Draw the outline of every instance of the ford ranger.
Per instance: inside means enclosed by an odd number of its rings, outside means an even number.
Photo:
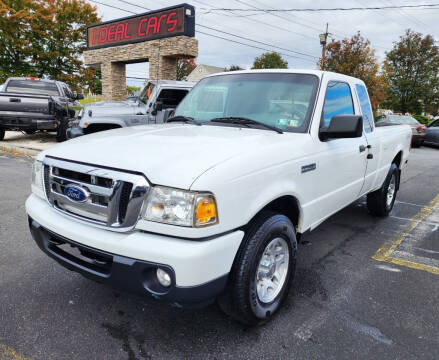
[[[334,73],[309,70],[257,70],[216,74],[202,79],[183,100],[167,123],[117,129],[71,140],[40,153],[33,166],[32,193],[26,203],[31,233],[41,250],[67,268],[113,287],[165,300],[177,306],[202,306],[217,300],[223,310],[239,321],[251,325],[266,321],[278,310],[290,287],[296,264],[298,239],[304,232],[314,229],[327,218],[366,194],[368,211],[375,216],[385,216],[391,213],[400,184],[400,176],[409,155],[411,127],[403,125],[375,128],[367,90],[362,80]]]
[[[51,131],[57,132],[57,141],[64,141],[66,138],[66,127],[71,118],[74,118],[75,114],[74,106],[81,106],[77,100],[83,98],[82,94],[76,95],[71,91],[67,84],[59,81],[29,77],[24,78],[9,78],[3,86],[3,88],[0,92],[0,140],[3,140],[6,130],[14,130],[23,131],[28,134],[32,134],[38,130]]]

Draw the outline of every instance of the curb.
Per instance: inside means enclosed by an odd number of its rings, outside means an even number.
[[[21,154],[21,155],[34,156],[38,155],[42,150],[28,147],[26,147],[14,144],[9,144],[0,142],[0,150],[7,152],[11,152]]]

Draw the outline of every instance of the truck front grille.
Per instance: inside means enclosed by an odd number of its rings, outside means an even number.
[[[149,188],[149,184],[144,176],[130,173],[62,160],[47,156],[43,162],[44,170],[44,186],[47,199],[54,208],[64,213],[79,219],[101,226],[120,231],[127,231],[133,228],[139,217],[145,196]],[[68,186],[80,189],[85,199],[72,199],[66,190]]]

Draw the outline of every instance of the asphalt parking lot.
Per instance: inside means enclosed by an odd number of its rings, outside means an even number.
[[[268,324],[255,328],[246,328],[228,319],[214,306],[199,310],[188,310],[173,308],[150,298],[118,292],[88,280],[61,267],[37,248],[28,231],[24,203],[30,191],[31,160],[0,153],[0,325],[0,359],[149,359],[153,358],[238,359],[258,358],[279,359],[439,359],[439,149],[423,148],[413,150],[403,176],[397,203],[390,217],[383,220],[369,216],[363,198],[335,215],[310,234],[305,235],[299,249],[299,262],[296,277],[284,307]]]

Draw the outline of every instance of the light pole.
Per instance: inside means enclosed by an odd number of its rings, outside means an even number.
[[[324,70],[326,50],[327,39],[328,35],[328,22],[326,25],[326,29],[325,33],[321,34],[319,34],[320,43],[322,47],[321,66],[321,70]]]

